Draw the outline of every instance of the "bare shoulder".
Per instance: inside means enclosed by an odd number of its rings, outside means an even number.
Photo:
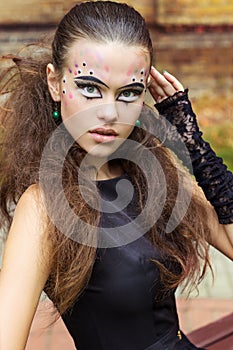
[[[33,184],[23,193],[19,200],[15,209],[11,230],[9,230],[14,232],[15,226],[21,226],[21,223],[24,227],[24,231],[26,234],[30,232],[31,233],[37,233],[37,235],[41,235],[46,230],[47,218],[46,211],[43,202],[41,191],[39,185]],[[19,231],[18,229],[15,231]]]
[[[46,249],[48,249],[48,255],[49,253],[49,244],[45,244],[47,240],[46,230],[48,221],[45,208],[43,202],[40,187],[36,185],[32,185],[23,193],[18,202],[15,209],[12,223],[9,231],[7,240],[6,245],[6,251],[5,258],[12,252],[13,254],[19,248],[23,257],[22,253],[25,249],[25,254],[24,258],[30,255],[29,251],[34,251],[34,257],[39,257],[42,251],[45,258],[46,258]],[[42,248],[47,247],[45,250]]]
[[[12,224],[10,228],[4,252],[0,277],[0,327],[1,331],[0,340],[4,349],[24,349],[25,347],[31,324],[42,291],[50,273],[50,262],[49,253],[51,248],[46,239],[46,214],[44,209],[39,187],[36,184],[28,188],[23,194],[19,200],[15,210]]]
[[[38,184],[31,184],[22,195],[20,198],[16,207],[16,209],[19,208],[22,210],[25,207],[29,207],[26,209],[37,207],[41,209],[43,208],[42,192]]]

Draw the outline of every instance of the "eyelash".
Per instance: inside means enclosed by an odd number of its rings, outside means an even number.
[[[101,96],[97,97],[96,96],[94,97],[87,96],[83,95],[87,100],[91,100],[97,98],[101,98],[102,96],[102,95],[98,86],[94,84],[90,83],[86,84],[88,83],[82,83],[75,81],[74,81],[76,85],[79,89],[82,89],[90,87],[96,88]]]
[[[126,103],[132,102],[134,101],[125,101],[119,100],[120,95],[124,93],[124,92],[128,92],[133,93],[137,96],[140,96],[141,95],[143,91],[139,90],[132,89],[128,90],[125,90],[121,92],[118,98],[118,100]]]
[[[90,83],[86,84],[87,83],[82,83],[75,81],[74,81],[76,85],[79,89],[85,89],[83,88],[93,87],[99,91],[100,96],[97,97],[97,96],[92,97],[83,95],[87,100],[92,100],[98,98],[102,98],[102,95],[99,86],[98,86],[95,84]],[[134,102],[134,100],[130,101],[119,100],[119,97],[125,92],[129,92],[133,93],[137,96],[139,96],[141,95],[143,91],[134,89],[129,89],[131,90],[125,90],[120,93],[117,99],[118,101],[126,103]]]

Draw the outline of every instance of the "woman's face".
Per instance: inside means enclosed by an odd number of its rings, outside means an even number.
[[[107,157],[117,149],[120,145],[131,133],[140,114],[144,99],[146,90],[147,81],[150,69],[150,54],[140,47],[121,44],[116,42],[108,43],[98,43],[94,41],[89,41],[85,39],[80,39],[69,49],[64,69],[62,78],[58,85],[58,98],[61,102],[61,112],[62,118],[68,130],[81,147],[87,152],[98,157]]]

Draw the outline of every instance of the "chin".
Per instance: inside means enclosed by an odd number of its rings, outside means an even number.
[[[98,144],[88,147],[85,148],[83,147],[87,153],[88,154],[93,157],[102,158],[107,158],[117,150],[121,145],[124,141],[123,139],[119,139],[111,142],[98,143]]]
[[[87,152],[87,156],[89,156],[93,158],[106,159],[112,154],[114,153],[115,149],[104,150],[104,151],[99,150],[95,149],[92,149]]]

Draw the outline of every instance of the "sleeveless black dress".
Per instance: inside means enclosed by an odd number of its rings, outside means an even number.
[[[62,317],[66,326],[74,341],[77,350],[167,350],[180,349],[184,350],[199,349],[192,344],[179,329],[179,325],[175,302],[174,291],[162,299],[159,293],[161,286],[159,272],[154,263],[149,260],[153,257],[159,259],[160,255],[143,234],[141,237],[130,243],[119,247],[109,248],[98,248],[97,256],[89,283],[83,294],[79,297],[72,309],[66,312]],[[126,219],[135,216],[133,203],[117,213],[103,213],[100,225],[106,227],[120,226]],[[98,181],[97,184],[102,198],[111,202],[117,196],[116,187],[118,181],[128,176],[124,175],[115,179]]]

